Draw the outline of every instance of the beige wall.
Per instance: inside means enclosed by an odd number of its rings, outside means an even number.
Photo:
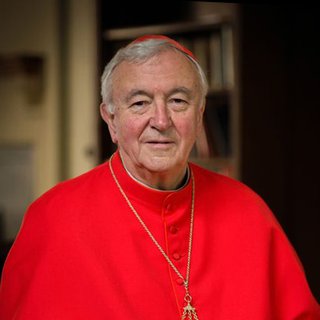
[[[34,194],[37,195],[57,182],[59,150],[58,144],[58,129],[59,125],[57,106],[59,100],[58,91],[58,61],[57,16],[57,7],[54,0],[34,0],[32,7],[29,1],[9,0],[2,0],[0,7],[1,16],[0,23],[0,55],[5,58],[9,55],[18,56],[25,54],[41,55],[45,60],[44,71],[44,78],[45,84],[42,101],[35,104],[29,104],[25,90],[28,80],[26,76],[19,72],[0,76],[1,83],[0,90],[1,97],[0,106],[0,144],[10,145],[31,144],[35,152],[34,157]]]
[[[68,134],[69,140],[69,155],[68,176],[72,177],[90,169],[97,164],[98,154],[97,122],[99,115],[99,85],[97,72],[98,68],[97,37],[96,39],[97,30],[95,1],[89,0],[70,0],[69,25],[69,53],[68,57],[69,77],[68,86],[69,90],[68,105],[70,112]]]
[[[61,118],[59,112],[60,95],[59,84],[61,77],[67,77],[67,100],[68,116],[67,131],[68,135],[64,138],[68,140],[68,178],[77,175],[89,169],[96,164],[97,139],[96,134],[96,123],[98,115],[97,83],[96,18],[94,1],[86,0],[77,1],[69,0],[69,23],[67,31],[67,69],[63,74],[59,74],[59,65],[60,49],[58,0],[35,0],[31,1],[7,0],[1,0],[0,7],[0,55],[15,54],[13,55],[30,54],[41,55],[44,59],[44,85],[43,98],[40,103],[30,104],[23,87],[28,81],[26,76],[19,74],[0,76],[1,89],[0,116],[0,144],[34,144],[36,173],[35,180],[35,196],[39,194],[58,182],[60,176],[59,154],[60,150],[59,141],[60,124]]]
[[[32,170],[33,180],[32,191],[34,199],[61,180],[80,174],[97,164],[97,134],[96,123],[99,115],[98,110],[97,65],[96,12],[95,1],[89,0],[70,0],[64,2],[65,14],[67,18],[63,38],[59,32],[61,14],[59,7],[59,0],[34,0],[30,1],[10,0],[0,0],[0,56],[2,63],[0,62],[0,146],[13,146],[28,145],[32,147],[34,153],[33,157],[34,161]],[[19,57],[24,54],[40,56],[44,59],[42,99],[35,103],[29,101],[26,86],[31,84],[31,79],[22,72],[12,71],[1,72],[9,56]],[[65,128],[65,136],[61,137],[61,128]],[[67,168],[63,176],[61,168]],[[66,92],[64,101],[62,97],[62,92]],[[61,70],[61,65],[66,65],[65,69]],[[63,91],[60,83],[65,84]],[[6,216],[10,214],[7,209]],[[66,53],[61,57],[61,52]],[[61,159],[65,159],[63,164]]]

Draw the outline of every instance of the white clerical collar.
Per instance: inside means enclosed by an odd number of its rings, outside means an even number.
[[[147,188],[154,190],[165,192],[174,192],[178,191],[182,189],[188,184],[190,177],[190,171],[189,166],[187,166],[186,173],[183,179],[184,179],[184,184],[177,189],[169,190],[164,190],[158,189],[146,184],[133,176],[128,169],[127,169],[122,157],[120,150],[119,149],[119,153],[121,161],[121,162],[127,173],[133,180]]]

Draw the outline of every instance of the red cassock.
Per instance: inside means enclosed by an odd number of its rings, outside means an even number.
[[[93,319],[181,320],[185,290],[181,280],[162,255],[129,207],[112,178],[107,162],[80,176],[59,184],[32,203],[25,216],[21,229],[9,254],[3,270],[0,294],[0,320],[35,320]],[[269,208],[253,191],[239,182],[190,164],[195,183],[194,228],[189,288],[199,320],[320,320],[320,309],[308,286],[303,269],[296,254]],[[130,177],[122,165],[119,154],[115,153],[112,162],[115,174],[134,207],[181,274],[185,277],[187,264],[192,186],[191,181],[178,191],[161,191],[146,187]]]

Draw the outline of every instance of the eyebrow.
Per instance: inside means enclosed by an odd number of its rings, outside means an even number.
[[[125,102],[129,102],[130,100],[136,96],[142,95],[150,97],[150,93],[149,95],[145,90],[135,89],[131,89],[133,90],[130,90],[128,94],[127,94],[125,98]]]
[[[133,89],[129,91],[130,92],[126,95],[125,100],[127,102],[128,102],[133,98],[140,95],[151,97],[151,94],[144,90],[138,89]],[[185,94],[189,99],[192,96],[191,91],[191,90],[187,88],[182,86],[183,87],[178,87],[171,89],[167,95],[168,96],[170,96],[174,94],[181,93]]]
[[[183,87],[178,87],[173,89],[169,92],[168,96],[178,93],[182,93],[186,95],[189,99],[192,95],[192,90],[191,90],[188,88],[181,86]]]

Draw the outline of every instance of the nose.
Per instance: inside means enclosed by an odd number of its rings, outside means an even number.
[[[162,103],[155,103],[154,108],[152,116],[150,119],[150,125],[154,128],[159,131],[164,131],[168,129],[171,126],[172,122],[170,114],[170,112],[167,107],[165,103],[161,102]]]

